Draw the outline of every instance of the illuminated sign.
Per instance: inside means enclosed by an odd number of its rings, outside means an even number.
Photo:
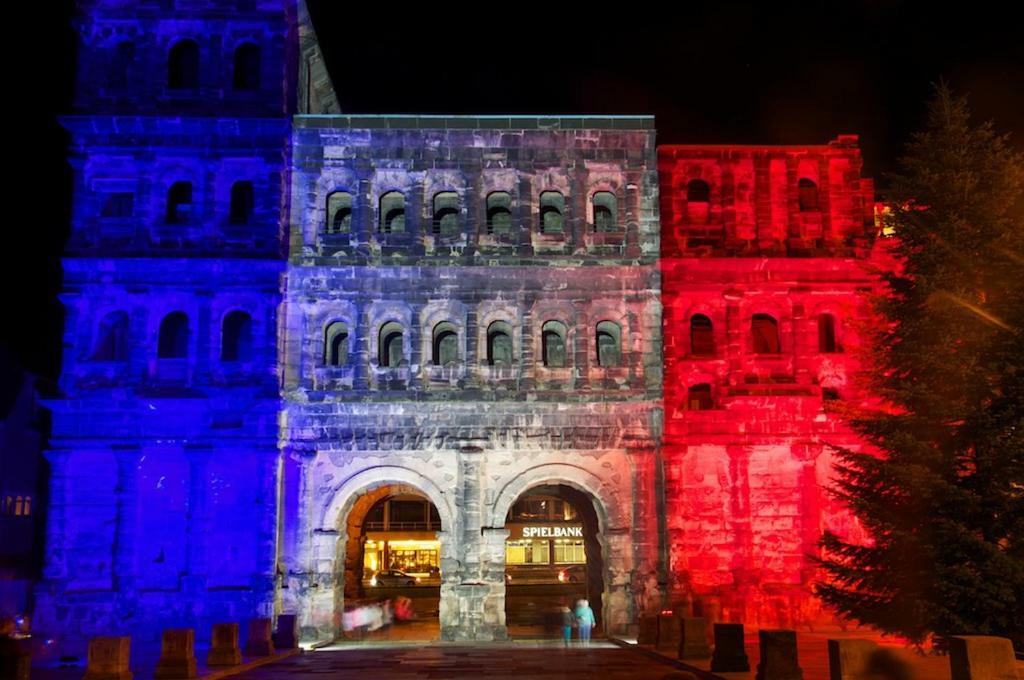
[[[583,538],[583,530],[582,526],[524,526],[522,530],[522,538]]]

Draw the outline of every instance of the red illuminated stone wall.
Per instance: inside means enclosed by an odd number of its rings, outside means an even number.
[[[659,148],[665,360],[665,482],[670,601],[691,604],[696,611],[754,625],[785,626],[830,618],[811,595],[818,538],[826,527],[844,536],[864,535],[856,521],[825,493],[834,458],[827,444],[858,448],[859,442],[834,414],[836,404],[862,399],[852,380],[857,370],[857,323],[866,316],[865,296],[877,283],[869,268],[874,261],[873,181],[860,177],[861,159],[855,136],[843,136],[824,146],[778,147],[746,146],[663,146]]]

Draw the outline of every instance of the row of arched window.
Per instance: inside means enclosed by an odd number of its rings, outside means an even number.
[[[817,183],[811,179],[805,177],[798,180],[798,203],[800,212],[811,212],[819,210],[818,189]],[[687,204],[706,204],[710,202],[711,188],[706,181],[699,179],[693,179],[687,183],[686,190]]]
[[[548,320],[541,325],[541,363],[547,368],[564,368],[570,365],[571,358],[567,347],[569,332],[566,324],[557,320]],[[460,346],[458,328],[453,322],[443,321],[434,325],[431,331],[430,362],[436,366],[450,366],[463,362],[464,353]],[[406,355],[407,334],[405,329],[398,321],[389,321],[381,324],[377,334],[377,365],[382,368],[394,368],[401,365]],[[510,323],[498,320],[487,326],[483,362],[490,366],[511,366],[516,363],[513,348],[513,328]],[[613,367],[621,365],[622,334],[620,325],[612,321],[600,321],[594,328],[594,359],[600,367]],[[331,367],[345,366],[349,363],[350,329],[345,321],[333,321],[325,325],[322,364]]]
[[[171,225],[187,225],[196,222],[196,215],[193,194],[193,185],[191,181],[181,180],[173,183],[168,189],[164,213],[164,223]],[[250,224],[255,210],[255,196],[253,182],[249,180],[239,180],[232,183],[227,221],[231,225],[242,226]],[[105,197],[100,210],[101,218],[123,218],[130,217],[133,211],[133,194],[118,192],[109,194]]]
[[[182,39],[175,43],[168,52],[166,85],[168,90],[185,92],[197,90],[200,84],[200,72],[201,68],[200,51],[197,42],[191,39]],[[231,89],[238,92],[252,92],[260,89],[261,50],[259,46],[251,42],[245,42],[235,48],[232,64]],[[110,87],[116,89],[124,89],[129,86],[136,57],[136,50],[134,42],[126,40],[118,43],[114,49],[110,63],[107,81]]]
[[[778,321],[769,314],[758,313],[751,316],[750,332],[752,352],[756,354],[780,354],[781,348]],[[713,323],[707,315],[695,314],[690,319],[690,352],[694,355],[714,355],[716,351]],[[834,353],[843,351],[837,341],[835,319],[832,314],[822,313],[817,316],[818,338],[818,352],[823,353]]]
[[[100,322],[90,357],[91,361],[123,362],[129,359],[129,317],[126,311],[114,311],[105,315]],[[236,310],[225,315],[221,325],[219,360],[226,362],[246,362],[251,360],[253,352],[252,319],[247,312]],[[189,320],[185,312],[175,311],[166,315],[160,323],[157,347],[157,357],[161,359],[180,359],[188,357],[190,332]]]
[[[2,512],[0,514],[7,516],[27,517],[31,515],[31,504],[32,500],[31,496],[9,495],[3,498]]]
[[[442,191],[434,194],[432,201],[432,218],[430,227],[433,235],[443,238],[454,238],[460,233],[460,200],[455,191]],[[504,191],[494,191],[485,197],[486,233],[497,236],[511,235],[513,231],[512,194]],[[377,232],[384,234],[406,233],[406,198],[400,191],[391,191],[379,196]],[[325,231],[330,234],[351,234],[354,196],[346,191],[335,191],[327,195]],[[541,234],[564,234],[566,198],[559,190],[542,191],[539,197],[539,227]],[[593,216],[592,228],[596,232],[612,232],[618,229],[616,195],[609,191],[597,191],[591,197]]]

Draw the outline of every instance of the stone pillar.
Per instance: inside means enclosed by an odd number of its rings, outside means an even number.
[[[750,672],[749,660],[745,650],[744,629],[743,624],[727,623],[715,623],[714,628],[714,651],[711,662],[711,672]]]
[[[681,635],[679,649],[679,659],[703,659],[711,656],[711,650],[708,643],[707,619],[702,617],[685,617],[680,620]]]
[[[803,675],[798,663],[797,655],[796,632],[791,630],[760,630],[759,634],[760,648],[760,659],[757,670],[756,680],[803,680]]]
[[[222,623],[213,625],[212,629],[211,644],[207,658],[207,666],[232,666],[241,664],[241,652],[239,648],[239,632],[237,623]]]
[[[187,575],[183,580],[182,590],[184,594],[193,600],[201,600],[205,592],[207,571],[205,543],[208,527],[208,506],[206,494],[207,488],[209,449],[188,447],[185,451],[189,464],[189,514],[186,532],[186,555]]]
[[[951,680],[1017,680],[1016,662],[1011,641],[1005,638],[986,636],[952,636],[949,641],[949,656]]]
[[[245,651],[247,656],[270,656],[274,654],[274,646],[272,640],[272,623],[270,618],[257,618],[251,619],[248,623],[248,630],[247,641]]]
[[[830,680],[859,680],[866,671],[869,659],[878,647],[874,641],[858,639],[828,639],[827,644],[828,648]]]
[[[137,446],[129,449],[115,451],[118,472],[117,515],[113,575],[116,580],[118,589],[122,594],[132,591],[136,586],[136,577],[134,565],[135,545],[137,531],[139,466],[141,453]],[[165,453],[161,451],[157,455]]]
[[[166,680],[189,679],[197,677],[197,662],[194,652],[194,629],[167,629],[163,631],[161,645],[161,655],[154,673],[154,679],[159,680]]]
[[[657,640],[656,649],[660,651],[671,652],[675,652],[679,647],[681,639],[681,618],[672,613],[661,613],[658,617]]]
[[[130,645],[131,639],[128,635],[118,637],[95,637],[90,639],[88,647],[87,668],[83,680],[133,680],[133,675],[130,669]]]

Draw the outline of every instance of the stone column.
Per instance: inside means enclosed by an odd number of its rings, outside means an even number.
[[[207,571],[205,543],[209,520],[207,515],[208,509],[206,494],[207,486],[209,449],[188,447],[185,451],[189,466],[189,510],[186,534],[186,556],[187,574],[182,583],[183,594],[194,600],[201,599],[205,591]]]
[[[118,485],[116,519],[114,563],[112,573],[119,591],[123,594],[133,591],[136,585],[136,577],[134,561],[138,507],[138,489],[139,467],[141,454],[139,448],[133,447],[115,452],[118,470]],[[165,455],[166,451],[160,451],[154,455]]]
[[[733,539],[731,570],[733,578],[732,587],[725,592],[735,591],[735,598],[740,601],[746,598],[748,589],[754,572],[753,561],[753,537],[750,501],[749,472],[750,447],[730,444],[727,448],[730,481],[728,507]],[[727,606],[735,603],[726,602]]]

